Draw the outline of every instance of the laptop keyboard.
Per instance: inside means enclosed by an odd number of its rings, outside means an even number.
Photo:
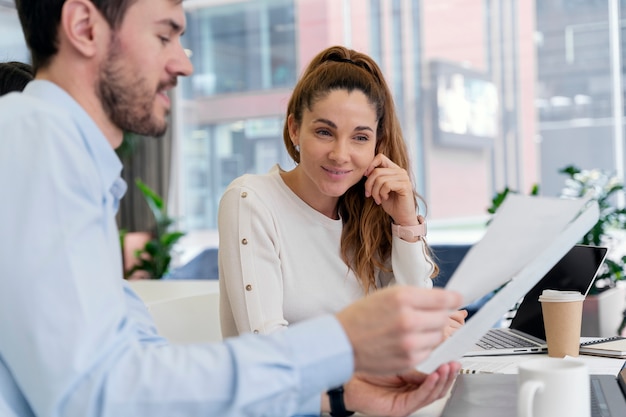
[[[599,381],[595,379],[591,378],[590,382],[591,400],[591,417],[610,417],[611,415],[610,411],[607,404]]]
[[[490,329],[476,344],[484,349],[520,348],[521,347],[531,347],[538,346],[538,344],[518,336],[508,331],[498,331],[498,329]]]

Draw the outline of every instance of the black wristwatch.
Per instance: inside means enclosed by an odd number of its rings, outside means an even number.
[[[330,409],[331,409],[330,414],[333,417],[344,417],[351,416],[355,412],[346,410],[344,402],[344,389],[342,385],[338,387],[327,391],[328,397],[329,395]]]

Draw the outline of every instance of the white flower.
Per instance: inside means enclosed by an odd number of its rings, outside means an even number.
[[[590,170],[583,170],[573,175],[573,178],[569,178],[565,180],[564,187],[561,192],[561,197],[571,198],[588,197],[600,201],[608,197],[608,193],[612,188],[622,183],[619,178],[610,174],[605,171],[596,169]]]

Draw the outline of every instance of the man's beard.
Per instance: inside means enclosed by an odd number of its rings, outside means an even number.
[[[113,124],[123,131],[136,133],[144,136],[159,137],[163,135],[167,129],[167,121],[158,119],[153,113],[153,107],[157,92],[151,90],[146,81],[138,72],[133,72],[123,64],[124,58],[120,56],[119,47],[114,38],[111,43],[111,48],[107,58],[101,66],[99,78],[96,88],[104,110]],[[160,84],[157,89],[165,87]]]

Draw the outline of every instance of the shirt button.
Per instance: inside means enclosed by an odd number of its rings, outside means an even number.
[[[247,245],[248,244],[248,240],[245,238],[244,239],[243,238],[241,242],[243,245]]]
[[[242,198],[246,198],[247,196],[247,192],[242,192],[241,195]]]
[[[255,334],[259,334],[259,330],[256,330],[256,329],[252,332]]]
[[[251,291],[252,289],[252,285],[248,284],[249,285],[245,285],[247,286],[245,287],[247,291]]]

